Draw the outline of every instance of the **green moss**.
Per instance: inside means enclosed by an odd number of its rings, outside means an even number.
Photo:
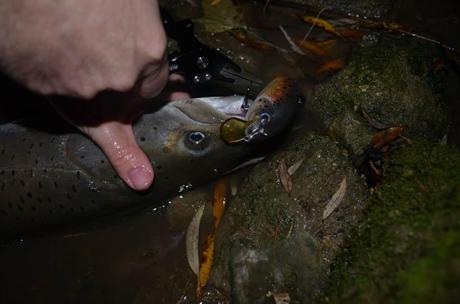
[[[385,183],[374,195],[365,220],[350,239],[348,245],[338,257],[334,263],[329,287],[322,299],[323,302],[342,303],[449,303],[457,299],[460,291],[460,214],[460,152],[446,146],[434,145],[424,142],[405,148],[398,153],[387,169]]]
[[[435,48],[411,39],[395,40],[384,38],[376,46],[358,49],[350,59],[348,66],[334,77],[331,81],[321,85],[312,101],[313,105],[328,126],[338,116],[347,111],[359,112],[363,110],[368,113],[370,117],[388,126],[402,125],[406,126],[406,136],[431,140],[439,140],[445,135],[447,128],[447,114],[444,96],[438,92],[442,90],[439,84],[445,79],[434,73],[433,62],[439,57],[439,53]]]

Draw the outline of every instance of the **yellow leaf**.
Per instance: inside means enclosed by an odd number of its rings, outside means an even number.
[[[327,39],[329,40],[319,41],[315,43],[320,47],[324,49],[328,49],[333,47],[337,44],[337,40],[335,39]]]
[[[227,193],[228,193],[228,184],[226,179],[220,179],[214,187],[213,204],[213,211],[214,223],[213,230],[210,235],[208,235],[206,244],[205,245],[202,256],[202,260],[200,265],[196,293],[197,297],[200,298],[202,294],[203,289],[206,285],[208,281],[210,272],[212,268],[213,258],[214,256],[215,236],[221,220],[224,211]]]
[[[315,26],[319,27],[328,32],[343,38],[341,34],[337,31],[333,25],[327,21],[316,17],[310,16],[300,16],[301,19],[305,22],[314,26]]]
[[[337,29],[337,32],[339,32],[341,36],[342,36],[350,40],[361,40],[365,33],[364,32],[359,30],[346,28],[341,28],[343,29]]]
[[[327,204],[323,212],[323,217],[322,215],[323,220],[327,218],[338,206],[343,200],[344,197],[347,189],[346,177],[344,177],[338,189],[334,194]]]
[[[299,39],[296,39],[295,41],[297,45],[303,49],[304,50],[312,53],[316,55],[324,57],[328,57],[330,55],[328,51],[322,47],[317,43],[311,41]]]
[[[315,71],[315,75],[319,77],[323,76],[326,74],[340,70],[345,66],[345,62],[343,58],[339,58],[325,63],[318,67]]]
[[[198,276],[199,268],[199,253],[198,249],[199,235],[199,229],[205,205],[202,205],[197,211],[191,221],[187,229],[186,236],[186,255],[189,265],[194,273]]]
[[[293,186],[291,177],[289,173],[288,174],[288,170],[285,159],[281,159],[278,165],[277,172],[279,178],[283,187],[288,194],[290,194]]]
[[[273,47],[267,43],[263,42],[264,41],[259,41],[252,37],[251,37],[245,32],[241,30],[234,30],[236,31],[231,31],[231,33],[235,39],[254,49],[260,50],[262,51],[269,50],[273,49]]]

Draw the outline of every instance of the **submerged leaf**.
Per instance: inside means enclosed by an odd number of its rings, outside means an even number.
[[[290,176],[292,176],[298,169],[301,165],[305,159],[305,157],[303,157],[303,158],[296,162],[292,165],[289,167],[287,171]]]
[[[323,212],[323,220],[327,218],[340,204],[343,200],[345,195],[347,186],[346,181],[346,177],[344,177],[338,189],[334,194],[327,204]]]
[[[245,31],[241,30],[233,30],[235,31],[231,31],[232,36],[239,41],[252,48],[257,50],[264,51],[272,50],[273,48],[271,45],[265,42],[257,40],[253,37],[250,37]]]
[[[343,58],[338,58],[333,60],[332,60],[323,64],[320,66],[315,70],[315,74],[317,77],[321,77],[332,72],[335,72],[340,70],[344,68],[345,64],[345,62]]]
[[[376,120],[369,116],[369,114],[362,108],[361,107],[361,112],[363,116],[367,121],[369,124],[369,125],[378,130],[382,130],[388,128],[386,125]]]
[[[326,31],[342,38],[344,37],[335,29],[335,28],[331,23],[325,20],[312,16],[299,16],[303,21],[314,26],[321,28]]]
[[[337,40],[335,39],[327,39],[329,40],[325,40],[316,42],[317,45],[324,49],[329,49],[337,45]]]
[[[330,56],[329,52],[320,45],[317,43],[304,39],[296,39],[295,41],[297,45],[301,47],[304,50],[314,54],[322,57],[326,57]]]
[[[292,50],[302,55],[306,55],[305,54],[299,47],[292,39],[284,28],[280,24],[279,28],[291,46]]]
[[[341,29],[337,29],[337,32],[341,34],[340,35],[350,40],[361,40],[362,38],[365,34],[364,32],[359,30],[347,28],[343,28]]]
[[[214,188],[213,205],[213,210],[214,224],[213,229],[210,235],[208,235],[207,241],[204,248],[202,256],[202,260],[199,269],[198,282],[196,292],[198,298],[201,296],[203,289],[207,284],[212,266],[214,254],[215,238],[224,210],[228,189],[228,185],[226,179],[220,179],[216,184]]]
[[[217,229],[220,223],[223,214],[226,201],[226,197],[228,192],[228,185],[227,181],[224,177],[223,179],[218,180],[215,186],[214,185],[213,207],[214,224],[214,228]]]
[[[199,229],[205,206],[203,204],[197,211],[191,221],[187,229],[186,236],[186,255],[188,263],[194,273],[198,276],[199,268],[199,252],[198,248],[199,242]]]
[[[279,163],[277,170],[277,173],[283,187],[288,194],[290,194],[292,190],[292,180],[290,175],[288,172],[288,170],[285,159],[281,159]]]

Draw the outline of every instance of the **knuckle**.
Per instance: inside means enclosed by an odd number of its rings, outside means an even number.
[[[127,71],[129,72],[122,73],[118,73],[116,77],[113,77],[111,81],[110,88],[116,91],[123,92],[130,91],[128,90],[132,89],[135,84],[138,74],[133,71]]]
[[[143,52],[146,54],[147,60],[150,63],[158,63],[163,62],[167,54],[167,38],[164,30],[155,31],[155,35],[146,41]]]

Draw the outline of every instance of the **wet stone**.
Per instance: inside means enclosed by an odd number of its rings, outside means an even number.
[[[442,55],[434,47],[411,39],[383,39],[378,45],[357,50],[350,60],[347,67],[328,82],[319,86],[314,97],[310,100],[312,108],[319,112],[325,123],[329,126],[344,112],[353,112],[362,117],[361,112],[365,111],[371,118],[387,126],[405,126],[404,135],[414,139],[420,138],[439,141],[447,134],[447,104],[439,90],[439,86],[442,82],[442,75],[436,74],[432,63]],[[354,125],[347,124],[347,119],[342,120],[343,124],[335,129]],[[363,118],[362,123],[371,127]]]
[[[239,193],[229,204],[217,237],[216,256],[211,283],[222,291],[236,303],[271,303],[272,299],[266,297],[267,293],[288,292],[291,298],[291,303],[304,303],[318,294],[328,273],[331,262],[351,227],[356,224],[366,204],[368,191],[362,180],[348,162],[346,153],[327,137],[310,134],[303,129],[292,133],[292,140],[269,160],[256,166],[250,176],[244,181]],[[304,157],[306,159],[292,176],[293,187],[290,195],[284,190],[276,174],[280,161],[284,161],[290,166]],[[344,199],[334,212],[323,221],[322,215],[326,204],[337,190],[344,177],[346,177],[348,186]]]

